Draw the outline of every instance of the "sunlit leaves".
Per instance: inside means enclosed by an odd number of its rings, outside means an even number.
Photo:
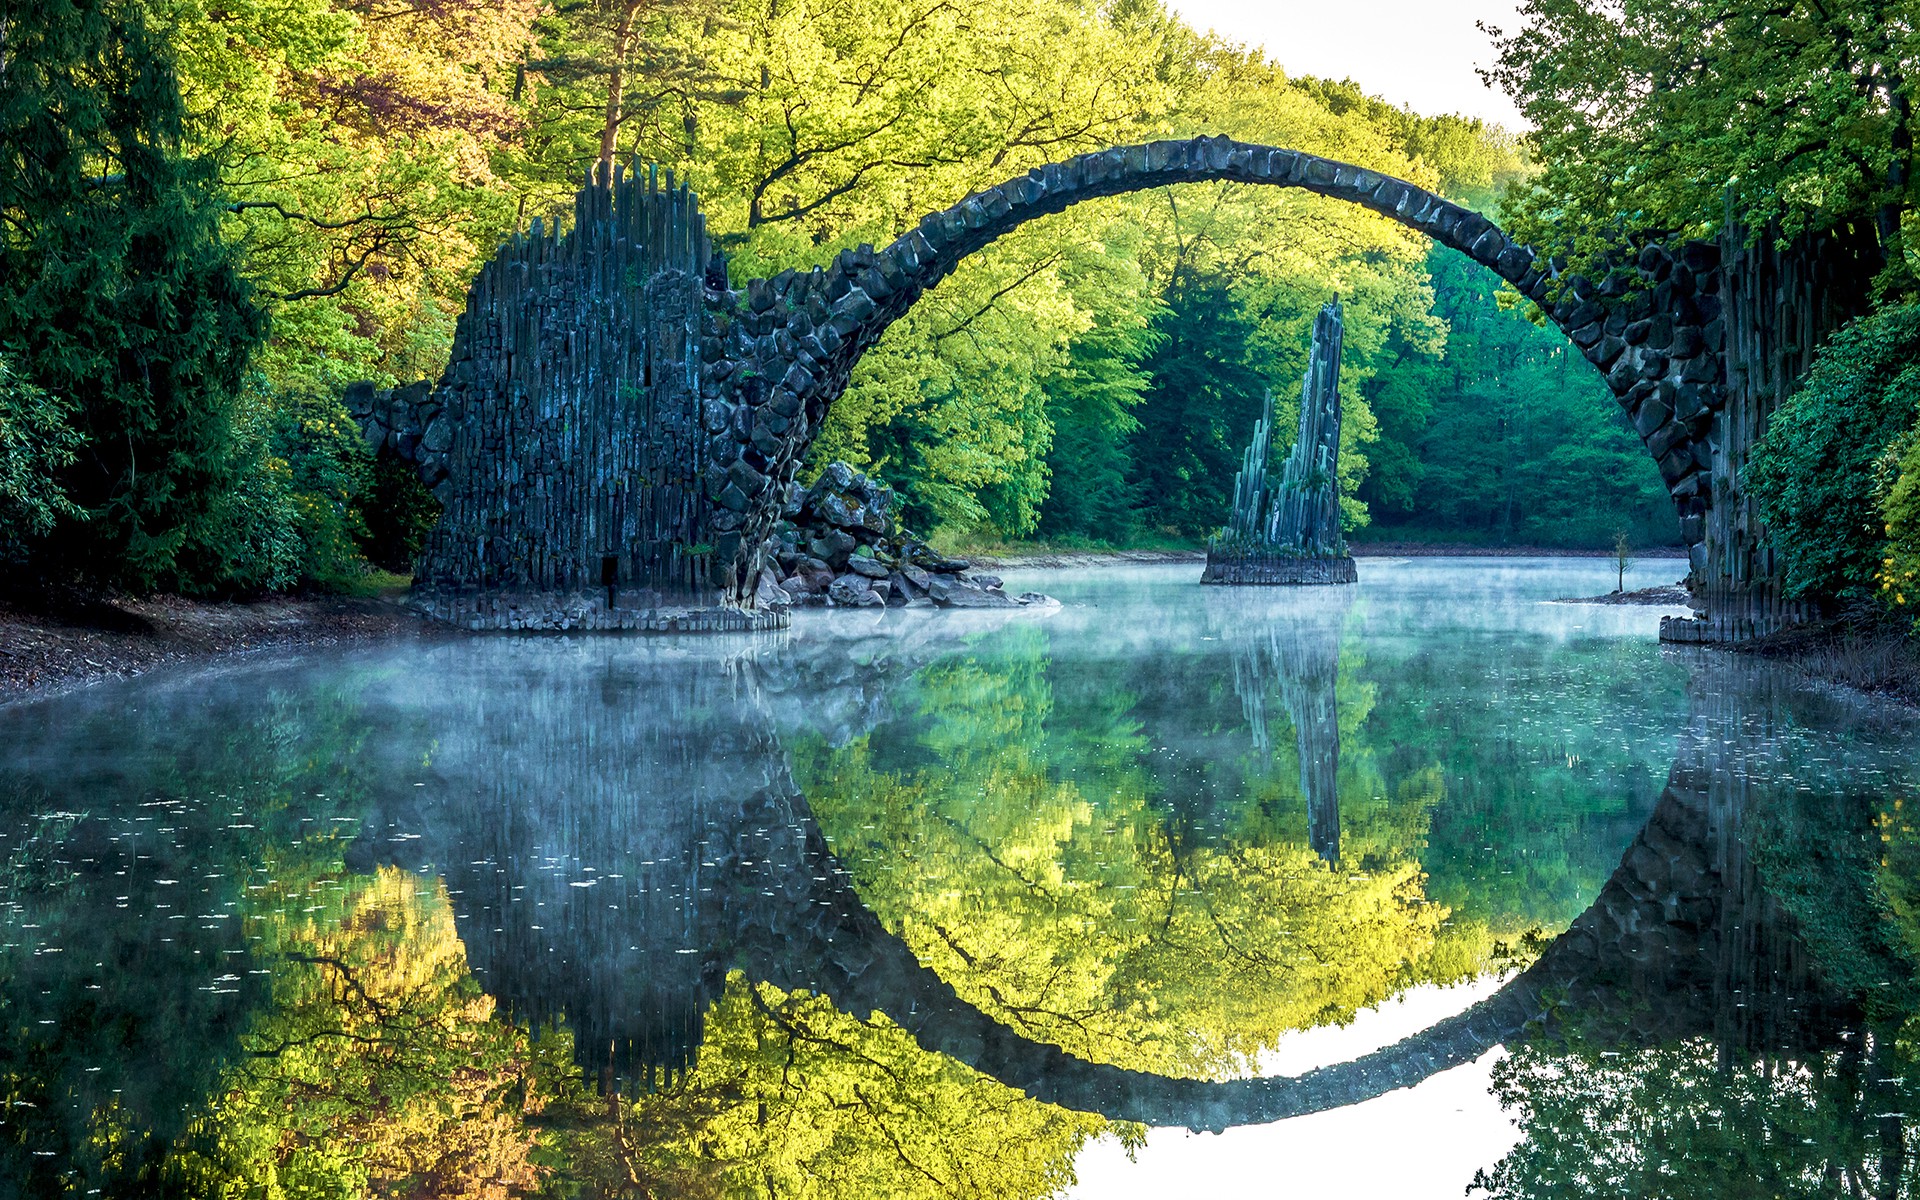
[[[1893,239],[1911,202],[1911,90],[1916,51],[1914,11],[1900,0],[1833,5],[1712,0],[1529,0],[1499,43],[1500,58],[1488,77],[1512,95],[1531,124],[1545,171],[1516,204],[1516,232],[1539,247],[1589,253],[1626,231],[1696,236],[1718,230],[1729,210],[1756,229],[1775,219],[1787,234],[1853,222],[1878,222],[1881,239]]]

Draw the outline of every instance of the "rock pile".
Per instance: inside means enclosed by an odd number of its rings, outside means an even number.
[[[773,537],[772,558],[776,568],[761,574],[755,603],[760,606],[1009,608],[1052,601],[1036,592],[1010,597],[997,576],[971,573],[970,561],[942,556],[899,523],[893,490],[837,461],[829,465],[810,489],[790,484]]]

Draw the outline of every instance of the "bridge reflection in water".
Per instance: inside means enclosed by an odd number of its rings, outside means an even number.
[[[857,1197],[880,1190],[1038,1196],[1059,1189],[1088,1136],[1145,1125],[1221,1129],[1360,1104],[1507,1045],[1493,1082],[1527,1135],[1488,1184],[1498,1196],[1553,1195],[1560,1162],[1645,1163],[1647,1174],[1582,1194],[1654,1194],[1722,1159],[1755,1178],[1811,1178],[1781,1194],[1899,1194],[1916,1071],[1898,1029],[1919,1007],[1911,951],[1920,841],[1879,785],[1912,772],[1837,745],[1834,725],[1764,669],[1717,657],[1688,660],[1692,696],[1563,648],[1480,657],[1504,632],[1405,637],[1376,592],[1267,601],[1221,594],[1167,626],[1117,620],[1095,606],[988,630],[881,614],[871,633],[694,645],[480,640],[317,659],[310,674],[241,670],[0,714],[7,845],[0,1067],[18,1100],[0,1131],[0,1192],[46,1193],[60,1172],[140,1195],[142,1162],[176,1161],[226,1115],[247,1164],[385,1120],[366,1080],[452,1113],[446,1066],[483,1042],[558,1023],[587,1078],[620,1100],[582,1095],[558,1125],[514,1100],[509,1076],[467,1078],[522,1159],[534,1135],[657,1171],[665,1195],[726,1174]],[[1504,985],[1477,1005],[1381,1050],[1290,1078],[1258,1077],[1262,1056],[1291,1030],[1340,1022],[1406,988],[1504,968]],[[1661,787],[1633,721],[1674,750]],[[397,1005],[453,1022],[381,1028]],[[322,1065],[279,1057],[295,1043],[323,1047]],[[1501,950],[1532,922],[1560,936]],[[1615,722],[1599,740],[1568,733],[1580,719]],[[1558,889],[1566,895],[1513,912],[1515,896]],[[1527,883],[1475,910],[1514,869]],[[1098,640],[1060,627],[1078,618],[1101,624]],[[1826,775],[1809,755],[1855,755]],[[1453,703],[1471,685],[1498,703]]]
[[[867,904],[795,779],[788,743],[825,732],[830,744],[856,743],[885,711],[878,679],[905,673],[943,650],[890,641],[821,660],[749,654],[714,668],[654,659],[615,660],[588,676],[539,647],[505,647],[524,686],[511,691],[461,685],[467,651],[450,651],[440,686],[471,709],[441,722],[428,804],[404,795],[370,827],[396,832],[361,849],[406,845],[407,867],[428,861],[444,876],[473,972],[513,1017],[536,1024],[562,1018],[574,1029],[582,1063],[608,1086],[639,1093],[673,1085],[696,1064],[706,1015],[727,989],[729,976],[822,995],[844,1014],[882,1014],[920,1044],[1038,1100],[1120,1121],[1215,1130],[1358,1104],[1524,1038],[1577,1038],[1585,1048],[1625,1049],[1708,1038],[1726,1059],[1759,1053],[1799,1056],[1835,1045],[1860,1027],[1859,1007],[1822,983],[1791,916],[1764,886],[1747,842],[1752,810],[1792,802],[1768,787],[1772,705],[1736,663],[1697,664],[1694,710],[1656,808],[1588,909],[1488,1000],[1376,1053],[1288,1078],[1183,1078],[1080,1057],[986,1012],[928,965]],[[1294,726],[1312,850],[1339,867],[1337,677],[1343,601],[1278,629],[1234,622],[1222,626],[1254,748],[1270,750],[1265,706],[1277,696]],[[709,721],[661,721],[667,712],[713,714]]]

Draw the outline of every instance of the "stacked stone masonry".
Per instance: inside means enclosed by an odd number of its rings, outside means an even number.
[[[571,232],[520,237],[480,274],[457,333],[452,365],[432,393],[357,394],[370,439],[413,457],[448,508],[422,563],[428,590],[521,587],[565,593],[611,576],[661,604],[755,606],[762,576],[775,569],[774,535],[800,464],[861,355],[962,260],[1023,223],[1090,199],[1184,182],[1223,181],[1292,187],[1362,205],[1467,255],[1537,302],[1602,374],[1655,461],[1675,505],[1705,594],[1738,599],[1773,586],[1752,545],[1721,545],[1708,514],[1743,465],[1744,439],[1721,445],[1715,432],[1731,397],[1756,408],[1739,416],[1743,428],[1762,425],[1780,388],[1728,390],[1725,269],[1757,270],[1769,257],[1701,243],[1623,247],[1601,280],[1562,275],[1480,215],[1397,178],[1296,151],[1206,137],[1117,148],[1038,168],[929,216],[882,251],[863,245],[808,273],[788,271],[732,291],[690,192],[646,178],[598,178],[579,194]]]
[[[772,566],[762,571],[756,590],[758,606],[1013,608],[1055,602],[1037,593],[1007,596],[998,577],[971,573],[969,560],[944,557],[900,524],[892,490],[836,461],[808,488],[791,485],[772,539]]]
[[[1224,553],[1211,549],[1202,579],[1202,583],[1232,585],[1295,585],[1304,586],[1350,584],[1358,581],[1357,565],[1350,556],[1316,558],[1280,553],[1250,552]]]

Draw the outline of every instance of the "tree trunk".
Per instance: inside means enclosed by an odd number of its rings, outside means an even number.
[[[623,102],[625,65],[633,42],[636,18],[647,0],[627,0],[622,6],[609,73],[608,96],[599,150],[598,160],[610,178],[620,124],[623,119]]]

